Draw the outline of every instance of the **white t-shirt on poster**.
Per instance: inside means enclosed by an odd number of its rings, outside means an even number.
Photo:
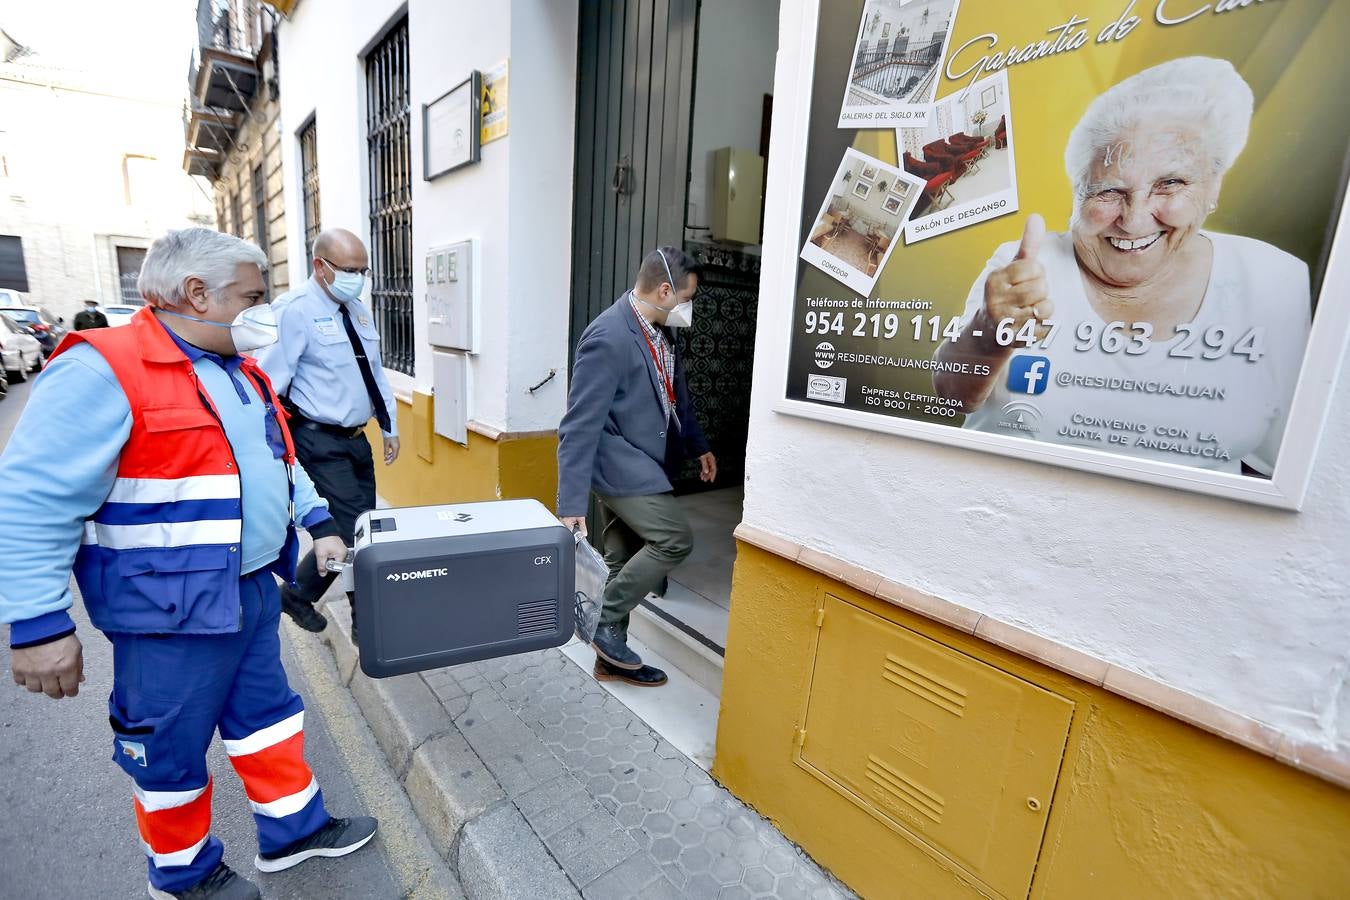
[[[1294,256],[1256,239],[1202,231],[1213,247],[1212,275],[1189,335],[1180,334],[1167,341],[1154,340],[1138,354],[1102,349],[1106,324],[1090,305],[1069,233],[1048,234],[1039,256],[1046,271],[1057,329],[1049,348],[1018,344],[983,407],[967,417],[963,427],[1239,474],[1243,463],[1268,477],[1273,470],[1312,324],[1308,267]],[[990,273],[1011,263],[1019,243],[1002,244],[970,290],[963,322],[966,329],[983,304],[984,284]],[[1117,342],[1141,351],[1142,341],[1130,342],[1132,323],[1126,323]],[[1092,323],[1092,343],[1077,334],[1080,323]]]

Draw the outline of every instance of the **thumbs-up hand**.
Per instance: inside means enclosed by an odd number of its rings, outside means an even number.
[[[984,290],[985,312],[992,327],[1005,320],[1011,320],[1013,329],[1018,330],[1030,319],[1042,323],[1053,316],[1053,304],[1050,300],[1048,283],[1045,270],[1038,258],[1046,232],[1045,220],[1037,213],[1028,217],[1018,250],[1012,262],[990,274],[986,281]]]

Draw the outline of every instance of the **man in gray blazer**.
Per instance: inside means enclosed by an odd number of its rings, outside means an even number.
[[[667,574],[691,553],[694,541],[687,519],[673,496],[671,481],[688,458],[698,458],[703,482],[715,480],[717,465],[694,412],[683,367],[668,329],[691,326],[699,266],[680,249],[668,246],[648,253],[639,269],[636,284],[588,326],[578,344],[567,409],[559,429],[559,478],[558,513],[566,526],[584,531],[590,491],[597,494],[604,552],[610,572],[599,629],[592,644],[596,652],[595,676],[601,680],[620,680],[644,686],[659,686],[667,681],[664,671],[646,665],[626,643],[629,614],[649,592],[659,589]]]

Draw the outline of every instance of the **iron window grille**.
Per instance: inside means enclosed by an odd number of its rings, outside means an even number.
[[[301,168],[302,206],[303,212],[306,271],[312,273],[314,242],[321,228],[320,209],[319,174],[317,154],[317,128],[316,119],[312,118],[299,133]]]
[[[366,56],[370,206],[372,306],[380,334],[384,366],[411,375],[414,363],[414,345],[410,115],[408,22],[405,16]]]

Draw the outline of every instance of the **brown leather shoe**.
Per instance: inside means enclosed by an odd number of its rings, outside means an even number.
[[[619,681],[642,687],[656,687],[666,684],[668,679],[664,671],[645,664],[636,670],[626,670],[611,665],[597,657],[593,671],[593,675],[597,681]]]

